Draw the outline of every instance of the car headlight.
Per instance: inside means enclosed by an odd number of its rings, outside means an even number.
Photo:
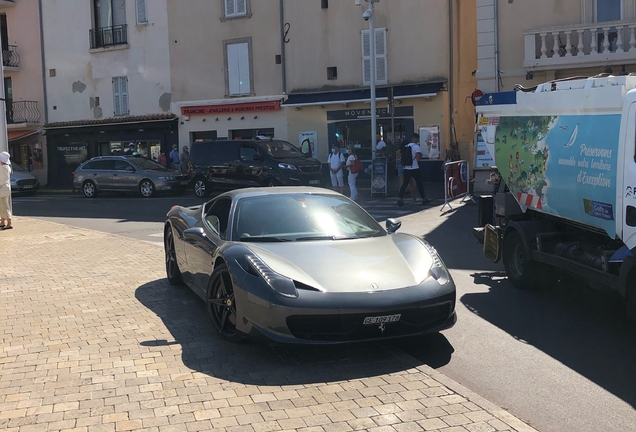
[[[164,181],[174,181],[175,179],[175,177],[171,176],[159,176],[158,179]]]
[[[285,163],[279,163],[278,166],[279,168],[289,170],[297,170],[297,167],[293,165]]]
[[[433,263],[429,272],[429,277],[433,277],[440,285],[444,285],[448,283],[451,279],[450,275],[435,248],[428,243],[423,241],[424,246],[430,254],[432,258]]]
[[[298,297],[298,292],[292,279],[286,277],[274,271],[258,257],[252,254],[246,254],[245,256],[250,265],[255,271],[259,275],[261,276],[274,291],[286,297],[294,298]]]

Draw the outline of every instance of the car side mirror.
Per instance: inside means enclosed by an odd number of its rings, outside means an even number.
[[[183,233],[185,240],[191,243],[198,241],[206,237],[205,230],[201,227],[195,227],[191,228],[185,229]]]
[[[401,227],[402,223],[399,219],[390,218],[386,220],[386,229],[389,234],[393,234],[394,233]]]
[[[126,171],[131,172],[136,172],[136,169],[135,168],[131,166],[127,166],[126,169]]]

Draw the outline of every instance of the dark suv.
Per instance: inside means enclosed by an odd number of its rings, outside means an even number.
[[[319,186],[321,182],[321,163],[314,159],[302,153],[299,149],[288,142],[279,140],[220,140],[214,141],[195,142],[191,145],[190,160],[188,170],[189,176],[196,196],[203,197],[207,195],[213,187],[218,186],[230,188],[245,187],[287,185],[307,185]]]

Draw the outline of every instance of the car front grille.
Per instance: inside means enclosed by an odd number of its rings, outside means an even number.
[[[325,341],[351,341],[369,339],[377,339],[415,334],[440,326],[448,319],[452,311],[452,302],[446,302],[433,305],[410,309],[373,313],[362,313],[335,315],[296,315],[287,317],[287,325],[290,331],[295,337],[306,340]],[[378,325],[364,325],[363,322],[366,317],[392,315],[401,313],[401,318],[398,322],[386,324],[381,331]]]
[[[177,175],[176,177],[175,175],[175,180],[180,181],[185,181],[189,179],[190,178],[186,175]]]
[[[308,165],[306,166],[299,166],[298,168],[301,172],[306,173],[315,173],[320,171],[320,166],[318,165]]]
[[[37,181],[36,179],[24,179],[22,180],[18,180],[17,183],[18,186],[23,186],[34,185],[38,182]]]

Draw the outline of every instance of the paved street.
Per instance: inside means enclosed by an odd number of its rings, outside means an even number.
[[[171,287],[164,278],[162,248],[130,238],[17,216],[15,222],[16,229],[2,233],[0,280],[0,428],[12,431],[122,431],[129,430],[170,431],[226,430],[231,431],[276,431],[283,430],[326,431],[370,430],[375,431],[534,431],[512,415],[389,344],[370,344],[332,348],[272,347],[254,343],[230,344],[222,341],[212,333],[201,301],[187,289]]]
[[[633,372],[633,360],[636,356],[636,335],[628,326],[621,309],[622,304],[614,295],[586,290],[580,282],[565,280],[556,286],[534,292],[522,292],[512,288],[505,278],[501,264],[494,265],[484,258],[470,231],[476,219],[476,205],[453,202],[454,212],[440,213],[441,201],[423,211],[420,206],[408,205],[402,209],[395,208],[395,198],[366,200],[365,206],[378,220],[391,216],[401,217],[404,231],[426,238],[438,249],[450,269],[458,287],[458,322],[455,327],[439,335],[381,346],[382,351],[401,358],[404,353],[416,360],[416,365],[429,367],[494,403],[541,431],[636,431],[636,376]],[[114,283],[108,279],[114,277],[123,286],[141,286],[152,280],[162,285],[160,236],[163,217],[173,203],[196,205],[202,201],[187,195],[144,200],[135,197],[103,196],[96,200],[87,200],[79,196],[49,196],[42,194],[31,197],[15,198],[18,227],[10,236],[24,235],[20,220],[26,215],[93,229],[91,236],[116,240],[117,250],[109,252],[96,249],[70,260],[64,252],[40,259],[30,258],[29,264],[20,261],[31,278],[42,261],[55,269],[79,266],[64,271],[64,281],[84,281],[99,286]],[[158,302],[173,305],[170,311],[162,310],[163,335],[150,334],[174,349],[180,348],[173,331],[183,323],[188,328],[193,318],[187,314],[198,301],[186,291],[176,293],[165,287],[155,293]],[[130,250],[158,254],[152,269],[144,272],[143,261]],[[202,311],[199,315],[201,338],[215,338],[208,332]],[[51,247],[79,245],[74,241],[50,243]],[[140,243],[103,233],[115,233],[144,241]],[[106,255],[112,270],[100,272]],[[197,370],[197,359],[184,361],[185,365]],[[23,254],[9,255],[10,260],[20,260]],[[135,302],[134,296],[127,300],[117,298],[120,303]],[[124,277],[132,271],[130,282]],[[356,354],[349,351],[344,359]],[[341,355],[340,350],[327,355]],[[172,312],[176,304],[181,310]]]

